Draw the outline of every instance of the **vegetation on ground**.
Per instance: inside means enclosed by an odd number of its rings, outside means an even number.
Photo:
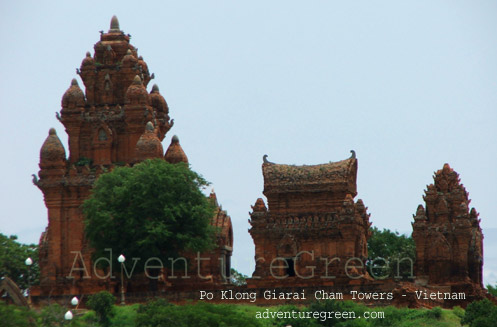
[[[8,324],[3,326],[21,327],[28,326],[38,327],[53,326],[91,327],[105,326],[112,327],[166,327],[170,326],[179,327],[198,327],[202,326],[231,327],[243,326],[254,327],[286,326],[299,327],[316,327],[325,326],[348,327],[412,327],[419,326],[442,327],[452,327],[461,326],[461,320],[469,327],[492,327],[497,318],[497,307],[487,300],[472,303],[465,311],[459,307],[449,310],[437,307],[432,309],[420,309],[398,308],[390,306],[373,308],[349,301],[338,301],[330,300],[314,302],[307,306],[288,305],[268,307],[260,307],[253,305],[212,304],[203,302],[180,305],[171,304],[162,299],[157,299],[144,304],[136,304],[124,306],[112,306],[113,315],[108,315],[108,321],[101,320],[98,311],[102,309],[91,304],[96,311],[90,310],[82,315],[75,315],[72,321],[65,321],[64,314],[68,308],[55,304],[46,307],[39,311],[29,310],[0,302],[0,321]],[[278,318],[278,314],[282,315],[289,312],[301,313],[304,317],[307,313],[318,312],[347,312],[355,314],[355,319],[336,318],[316,319],[310,319]],[[384,318],[366,319],[367,313],[371,316],[380,315],[384,312]],[[103,311],[108,312],[108,304],[105,300],[100,305],[107,308]]]

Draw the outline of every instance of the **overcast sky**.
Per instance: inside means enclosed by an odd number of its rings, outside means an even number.
[[[62,126],[55,118],[63,94],[75,76],[83,85],[76,72],[86,54],[99,39],[99,30],[108,30],[112,15],[118,15],[122,31],[132,34],[131,43],[136,46],[156,77],[155,81],[168,102],[175,124],[162,143],[167,147],[173,134],[177,134],[193,168],[211,182],[223,207],[232,217],[235,239],[233,265],[245,274],[252,274],[254,252],[252,239],[247,231],[250,206],[263,194],[262,156],[268,153],[270,161],[289,164],[316,164],[345,159],[355,149],[359,161],[358,194],[369,208],[374,226],[410,233],[412,217],[433,174],[447,162],[459,173],[480,216],[485,235],[485,282],[497,282],[497,222],[496,218],[497,152],[497,1],[381,1],[162,1],[152,5],[134,1],[58,1],[1,1],[0,6],[0,123],[1,158],[0,163],[0,233],[18,235],[22,242],[36,242],[47,225],[47,213],[41,192],[31,182],[31,174],[38,172],[39,150],[51,126],[55,127],[67,150],[67,137]]]

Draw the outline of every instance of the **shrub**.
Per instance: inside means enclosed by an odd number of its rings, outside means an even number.
[[[110,293],[106,291],[102,291],[89,297],[87,304],[88,308],[95,311],[100,325],[106,327],[110,326],[110,320],[115,314],[113,306],[116,300],[114,296]]]
[[[494,327],[497,320],[497,308],[489,299],[484,299],[484,300],[472,302],[467,306],[464,317],[461,321],[461,324],[467,324],[471,327]]]
[[[3,323],[8,324],[4,326],[27,327],[34,326],[33,315],[31,311],[26,308],[13,305],[8,305],[4,303],[4,302],[0,300],[0,321]]]
[[[443,312],[441,308],[439,307],[435,307],[425,313],[427,318],[428,318],[440,320],[442,316],[442,312]]]
[[[44,327],[50,327],[63,326],[69,323],[65,320],[64,316],[68,309],[65,308],[56,303],[45,307],[40,311],[38,322],[39,322],[39,326]]]
[[[464,317],[465,313],[464,308],[463,310],[460,306],[456,306],[453,309],[454,316],[455,314],[458,318],[462,319]]]

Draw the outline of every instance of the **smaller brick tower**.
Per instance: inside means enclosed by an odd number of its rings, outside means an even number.
[[[475,208],[469,209],[470,202],[467,191],[460,182],[459,175],[446,163],[442,169],[437,171],[434,176],[434,184],[428,185],[423,197],[426,204],[426,208],[419,204],[413,223],[413,236],[416,246],[416,269],[417,283],[430,286],[452,286],[453,290],[464,291],[469,294],[482,289],[483,245],[483,235],[479,223],[478,214]]]
[[[322,285],[336,281],[348,282],[353,279],[348,277],[344,267],[349,259],[354,260],[350,265],[355,267],[347,272],[353,277],[367,276],[365,266],[359,267],[367,258],[367,240],[369,236],[369,215],[361,199],[354,203],[356,194],[357,160],[354,154],[351,158],[337,162],[310,166],[301,166],[274,164],[265,159],[262,167],[264,179],[264,194],[267,198],[268,208],[260,197],[252,208],[250,223],[252,227],[250,232],[255,244],[256,267],[249,284],[261,287],[273,285],[277,280],[282,279],[294,285]]]

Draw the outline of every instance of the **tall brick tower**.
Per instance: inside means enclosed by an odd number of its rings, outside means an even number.
[[[57,117],[64,126],[69,137],[69,159],[54,129],[50,129],[49,135],[41,148],[39,180],[35,176],[34,183],[42,190],[48,211],[48,225],[40,240],[40,291],[42,295],[73,294],[87,293],[102,288],[104,281],[89,277],[82,268],[91,274],[93,270],[91,263],[90,250],[85,242],[83,218],[80,206],[89,195],[92,185],[100,173],[111,170],[115,165],[129,165],[150,158],[163,157],[164,153],[161,142],[173,124],[168,114],[168,106],[155,84],[150,94],[145,89],[152,78],[146,63],[129,41],[130,37],[120,30],[118,19],[114,15],[107,33],[101,33],[100,41],[95,44],[93,57],[88,51],[78,72],[85,86],[84,93],[74,78],[62,98],[62,108]]]

